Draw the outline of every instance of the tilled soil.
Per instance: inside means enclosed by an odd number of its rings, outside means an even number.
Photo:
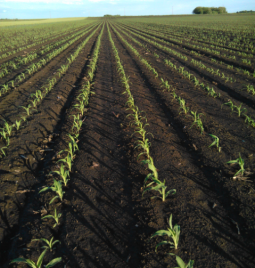
[[[34,114],[27,126],[14,136],[6,158],[1,161],[1,180],[0,213],[1,247],[0,266],[6,268],[11,260],[21,256],[35,260],[41,252],[39,243],[31,240],[36,238],[53,236],[61,241],[52,252],[47,253],[45,262],[60,256],[64,259],[57,267],[149,267],[176,267],[175,257],[168,255],[170,252],[182,257],[186,262],[190,259],[195,261],[194,267],[232,267],[255,267],[254,253],[255,245],[254,190],[254,174],[250,176],[249,181],[239,181],[231,179],[237,168],[224,164],[231,159],[236,159],[240,151],[245,160],[246,167],[252,171],[254,167],[254,159],[252,155],[254,151],[254,129],[247,129],[243,119],[237,117],[225,109],[221,110],[221,103],[216,99],[209,97],[181,75],[165,67],[161,58],[157,60],[153,57],[128,40],[153,66],[161,77],[165,77],[187,101],[191,109],[205,114],[205,132],[202,136],[199,130],[194,127],[190,128],[192,121],[190,117],[180,114],[178,103],[172,99],[170,93],[162,90],[160,80],[152,76],[135,55],[125,45],[114,32],[110,30],[130,84],[135,103],[146,116],[149,124],[146,128],[151,145],[150,151],[158,171],[160,180],[165,180],[168,189],[176,189],[177,193],[163,202],[158,199],[149,200],[153,193],[142,194],[144,179],[148,172],[137,158],[140,152],[135,147],[134,128],[130,123],[125,104],[127,100],[118,73],[107,30],[105,26],[94,80],[93,93],[90,98],[79,139],[79,150],[76,154],[70,182],[66,188],[63,202],[57,202],[57,210],[62,213],[59,226],[53,229],[40,218],[44,210],[52,214],[53,210],[48,204],[52,197],[51,193],[37,195],[40,188],[52,182],[52,178],[46,175],[58,166],[56,153],[66,148],[66,136],[72,126],[73,104],[86,75],[97,35],[93,36],[69,70],[41,104],[38,113]],[[158,253],[155,253],[155,247],[164,237],[150,238],[157,230],[168,228],[168,218],[173,214],[173,223],[181,226],[180,242],[177,251],[165,245],[158,248]],[[208,133],[216,133],[220,137],[222,152],[218,153],[216,148],[208,148],[212,141]],[[45,80],[47,75],[46,71],[38,79],[39,83]],[[65,55],[57,57],[60,65]],[[11,267],[27,267],[22,264],[16,264]],[[9,115],[14,117],[15,111]]]

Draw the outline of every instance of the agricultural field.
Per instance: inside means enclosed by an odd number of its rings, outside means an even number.
[[[0,268],[17,267],[114,268],[132,267],[155,268],[191,267],[204,268],[240,268],[255,267],[255,96],[255,15],[207,15],[189,16],[93,18],[52,22],[41,21],[34,24],[0,27],[0,201]]]

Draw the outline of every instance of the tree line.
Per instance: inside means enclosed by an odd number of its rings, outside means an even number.
[[[193,10],[193,14],[226,14],[227,12],[226,8],[224,7],[197,7]]]

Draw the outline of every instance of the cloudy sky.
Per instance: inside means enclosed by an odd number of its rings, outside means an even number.
[[[197,6],[225,6],[228,12],[234,12],[242,10],[255,10],[255,0],[180,0],[176,1],[162,0],[0,0],[0,18],[17,18],[21,19],[44,18],[78,17],[97,16],[102,16],[105,14],[109,14],[113,15],[117,14],[122,15],[156,15],[173,14],[185,14],[191,14],[193,9]]]

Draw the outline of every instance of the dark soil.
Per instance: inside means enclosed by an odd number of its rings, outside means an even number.
[[[191,110],[204,113],[203,121],[206,132],[202,135],[195,126],[191,128],[192,118],[179,113],[179,105],[168,92],[163,92],[159,78],[154,78],[138,59],[111,30],[112,37],[129,80],[132,94],[139,109],[145,112],[149,125],[145,129],[153,135],[148,137],[151,143],[150,150],[159,173],[160,180],[165,180],[168,189],[176,189],[177,193],[163,202],[159,199],[149,200],[153,193],[146,193],[142,199],[142,187],[148,171],[137,159],[139,152],[135,147],[134,128],[131,126],[125,104],[127,99],[120,81],[106,26],[102,38],[100,53],[91,96],[79,140],[79,151],[76,155],[69,185],[65,189],[64,202],[55,201],[55,206],[62,215],[59,226],[53,229],[47,222],[40,219],[45,210],[52,215],[54,206],[48,204],[54,195],[50,192],[38,194],[39,188],[52,183],[52,178],[46,175],[57,168],[57,152],[66,148],[67,135],[72,125],[73,105],[87,73],[88,67],[98,33],[92,37],[72,66],[40,105],[39,112],[33,115],[28,124],[12,138],[7,157],[1,161],[0,173],[1,177],[0,209],[0,266],[6,268],[11,260],[20,256],[36,260],[42,251],[39,243],[31,240],[36,238],[53,236],[61,241],[52,252],[48,252],[45,258],[45,263],[53,258],[62,256],[63,260],[57,267],[74,268],[93,267],[97,268],[114,267],[176,267],[175,257],[166,254],[171,252],[181,257],[186,263],[190,259],[195,261],[194,267],[223,268],[255,267],[254,251],[255,247],[255,221],[254,212],[255,202],[254,173],[250,175],[248,181],[232,180],[237,167],[225,164],[231,159],[237,159],[239,151],[245,161],[245,168],[252,172],[254,168],[254,158],[255,144],[254,129],[247,128],[243,119],[231,114],[227,108],[221,109],[221,102],[217,99],[211,98],[203,91],[179,74],[164,66],[161,54],[159,59],[155,59],[152,53],[147,54],[130,40],[128,40],[152,65],[158,72],[160,77],[167,79],[176,89],[177,94],[184,98]],[[155,246],[167,237],[149,238],[158,230],[168,228],[168,217],[173,214],[173,223],[181,226],[180,242],[177,251],[164,244],[155,254]],[[79,44],[78,42],[30,80],[41,85],[68,55]],[[215,147],[208,148],[212,141],[208,134],[214,134],[219,137],[222,152],[218,153]],[[11,106],[17,101],[14,97],[9,100],[8,115],[13,121],[17,113]],[[19,101],[28,89],[24,84],[24,88]],[[15,264],[11,267],[27,267],[23,264]],[[230,97],[224,94],[223,99]],[[48,152],[43,149],[53,150]]]

